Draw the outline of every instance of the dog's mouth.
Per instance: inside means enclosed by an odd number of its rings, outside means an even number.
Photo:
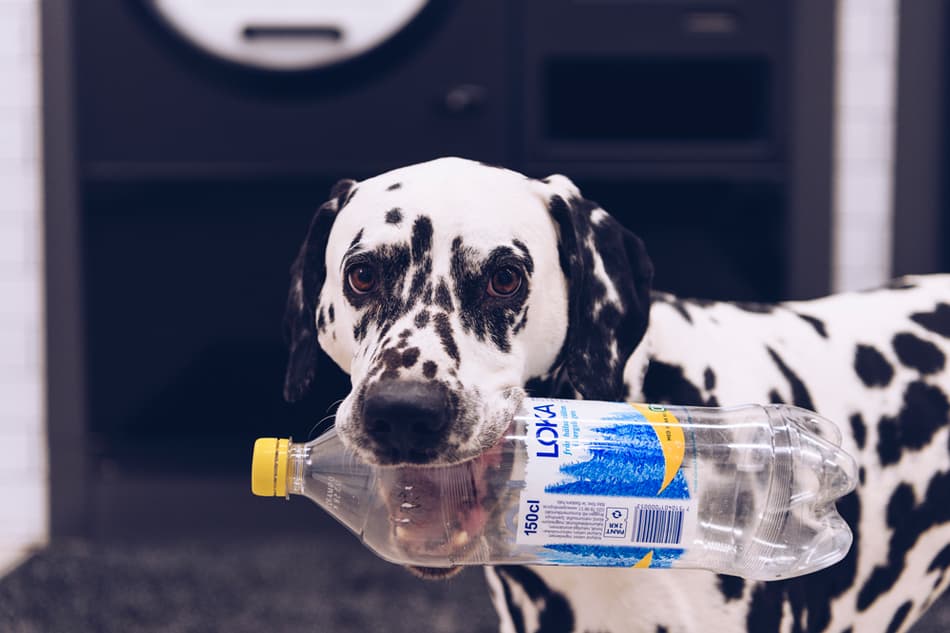
[[[485,546],[484,535],[498,506],[497,488],[492,484],[502,477],[507,478],[511,463],[506,462],[500,442],[475,458],[454,465],[437,467],[407,466],[381,469],[379,482],[389,513],[393,543],[410,561],[431,562],[431,566],[411,566],[414,572],[425,578],[444,578],[458,571],[457,563],[477,561]]]

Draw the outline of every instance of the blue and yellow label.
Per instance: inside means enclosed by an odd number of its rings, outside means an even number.
[[[687,436],[680,421],[669,408],[652,405],[532,399],[530,415],[526,422],[528,453],[525,487],[520,498],[518,543],[544,546],[548,562],[562,564],[649,567],[668,567],[684,553],[694,523],[689,484],[683,467],[687,460]]]

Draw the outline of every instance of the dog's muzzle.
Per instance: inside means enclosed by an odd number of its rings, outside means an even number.
[[[397,380],[381,380],[368,387],[365,393],[362,412],[365,429],[374,446],[374,450],[384,463],[395,464],[424,464],[434,460],[450,429],[450,422],[456,415],[448,390],[444,384],[436,382]]]

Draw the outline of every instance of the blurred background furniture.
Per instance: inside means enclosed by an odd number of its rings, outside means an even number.
[[[186,539],[229,543],[226,556],[248,555],[242,574],[269,576],[263,535],[313,544],[308,561],[357,560],[342,581],[361,583],[388,570],[394,583],[405,572],[379,563],[311,506],[254,500],[246,487],[252,438],[268,433],[305,439],[348,383],[343,375],[326,376],[321,394],[293,408],[279,399],[285,354],[279,335],[288,268],[313,212],[337,178],[361,178],[408,163],[454,154],[508,166],[538,177],[561,171],[645,240],[658,268],[656,287],[698,297],[768,301],[821,295],[832,288],[835,90],[837,2],[822,0],[450,0],[360,1],[364,15],[346,1],[319,3],[326,14],[239,17],[254,1],[51,0],[42,4],[50,528],[54,545],[4,585],[5,598],[75,560],[77,584],[89,587],[128,562],[148,578],[201,578],[193,570],[213,565],[215,555],[188,561]],[[894,273],[950,270],[948,207],[941,182],[946,163],[945,2],[904,0],[900,4],[900,46],[895,171]],[[119,547],[102,572],[85,575],[100,552],[68,544],[75,535],[99,544],[147,542],[127,555]],[[203,33],[202,6],[229,13],[228,32]],[[455,594],[477,588],[480,580],[469,572]]]
[[[582,2],[541,0],[407,3],[374,32],[379,45],[355,56],[340,49],[361,17],[333,2],[318,16],[241,18],[242,2],[216,3],[219,13],[231,6],[229,41],[179,3],[100,0],[72,5],[70,74],[75,82],[76,194],[82,313],[76,352],[84,409],[68,416],[85,452],[84,465],[54,480],[53,530],[105,533],[144,516],[128,510],[143,482],[243,477],[251,439],[266,432],[304,437],[346,387],[343,376],[327,377],[322,394],[293,409],[279,400],[284,358],[279,329],[288,267],[310,217],[336,178],[363,178],[391,168],[444,155],[457,155],[508,166],[539,177],[558,171],[572,177],[584,191],[644,238],[657,266],[656,287],[695,296],[763,301],[820,295],[829,289],[833,7],[821,2]],[[57,514],[56,498],[88,499],[71,513]]]

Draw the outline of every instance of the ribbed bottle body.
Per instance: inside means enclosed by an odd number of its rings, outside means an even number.
[[[834,509],[834,501],[855,487],[856,470],[853,460],[839,448],[840,435],[833,424],[808,411],[783,405],[749,406],[719,409],[527,398],[502,440],[473,460],[448,466],[379,467],[363,463],[331,432],[306,445],[291,445],[287,490],[306,495],[347,526],[380,556],[395,563],[428,567],[479,564],[531,564],[703,569],[762,580],[792,577],[820,569],[843,558],[851,544],[851,531]]]

